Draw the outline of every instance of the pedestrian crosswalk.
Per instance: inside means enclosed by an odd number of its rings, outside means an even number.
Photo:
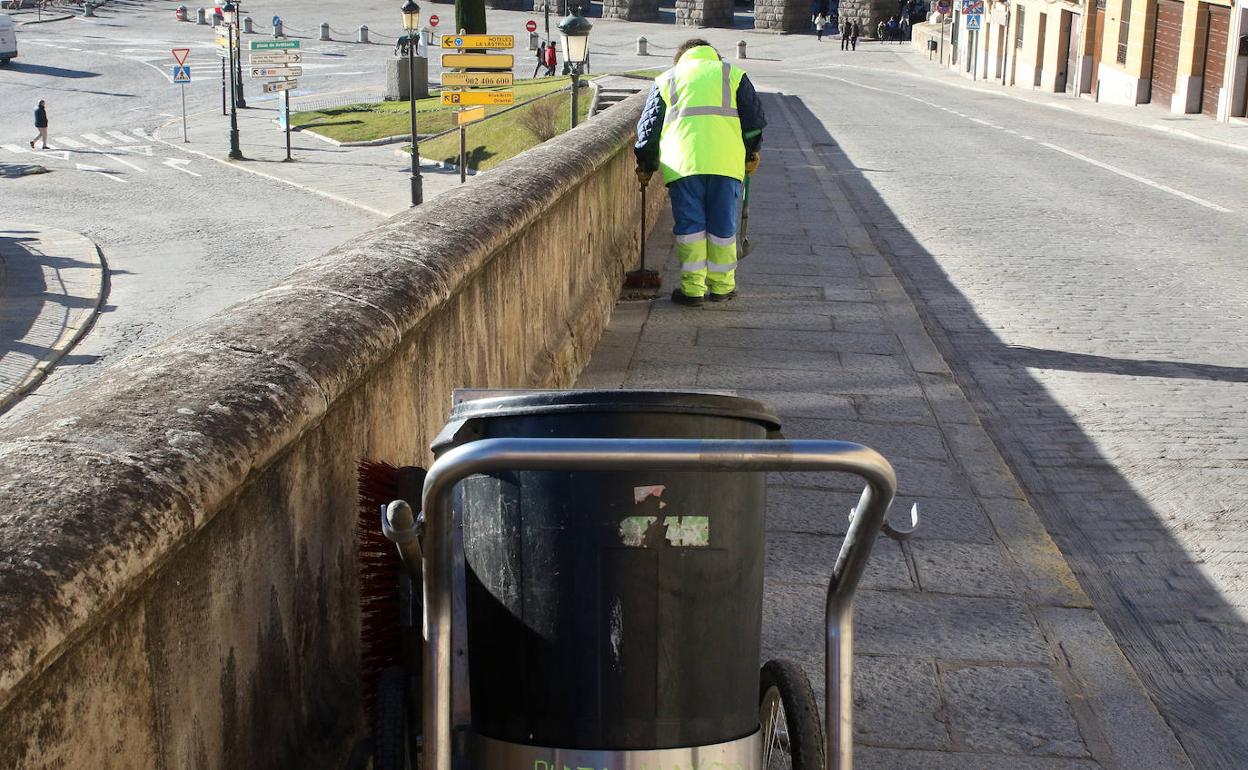
[[[175,171],[178,175],[201,176],[193,167],[194,160],[181,157],[161,157],[170,148],[157,142],[149,132],[142,128],[99,130],[64,136],[53,133],[49,138],[48,149],[15,143],[0,143],[0,160],[7,155],[23,155],[22,162],[32,162],[36,156],[41,164],[53,169],[60,168],[101,175],[118,184],[129,184],[134,177],[145,176],[154,171]]]

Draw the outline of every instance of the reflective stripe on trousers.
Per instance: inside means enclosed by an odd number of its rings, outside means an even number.
[[[728,293],[735,288],[737,216],[742,183],[733,178],[714,175],[696,175],[678,180],[668,187],[675,223],[674,230],[677,252],[682,267],[681,288],[685,296],[696,297],[704,296],[708,288],[715,294]]]

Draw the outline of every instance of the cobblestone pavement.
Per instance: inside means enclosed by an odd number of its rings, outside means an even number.
[[[771,403],[781,416],[787,438],[836,438],[861,442],[880,450],[897,467],[900,489],[894,517],[917,501],[924,518],[919,535],[907,544],[879,538],[857,605],[855,703],[859,768],[1174,768],[1191,766],[1052,542],[957,385],[867,226],[847,197],[849,178],[857,174],[799,98],[770,94],[764,96],[769,119],[762,171],[754,181],[750,233],[755,253],[739,269],[740,299],[691,310],[663,300],[621,304],[579,386],[727,389]],[[781,473],[769,485],[764,654],[798,659],[816,682],[822,682],[822,598],[857,485],[845,476]],[[665,286],[678,285],[668,220],[656,226],[651,257],[666,263]]]
[[[1243,153],[1069,112],[1058,111],[914,78],[907,60],[878,51],[848,67],[829,65],[771,81],[809,93],[808,104],[850,163],[843,177],[857,208],[923,312],[924,319],[1018,479],[1195,767],[1248,768],[1248,648],[1245,522],[1248,517],[1248,301],[1243,244],[1248,241],[1248,175]]]
[[[107,285],[106,265],[96,245],[87,238],[67,231],[13,223],[2,223],[0,227],[0,413],[42,380],[50,366],[62,358],[89,329],[104,302]]]

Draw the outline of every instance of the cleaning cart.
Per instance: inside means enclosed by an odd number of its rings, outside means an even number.
[[[907,537],[884,521],[896,487],[892,467],[878,452],[839,441],[787,441],[779,438],[779,421],[763,403],[727,395],[660,391],[459,392],[448,424],[434,442],[435,462],[426,475],[419,517],[401,500],[383,512],[383,527],[413,574],[423,576],[423,671],[408,681],[420,681],[420,740],[405,738],[408,750],[419,744],[422,770],[669,770],[690,768],[821,770],[824,766],[848,770],[852,761],[852,599],[878,533]],[[839,471],[859,475],[866,483],[836,562],[826,601],[826,718],[820,720],[812,688],[798,665],[772,660],[760,668],[767,472]]]

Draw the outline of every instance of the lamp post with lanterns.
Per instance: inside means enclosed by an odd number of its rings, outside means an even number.
[[[420,170],[419,151],[415,97],[415,73],[414,58],[417,45],[417,37],[420,33],[420,8],[414,0],[406,0],[401,9],[404,27],[407,34],[407,56],[408,62],[411,145],[411,206],[421,205],[423,198],[423,185]]]
[[[235,37],[237,30],[238,8],[231,0],[227,0],[226,4],[222,8],[223,20],[227,27],[229,56],[230,78],[230,146],[228,158],[232,160],[244,159],[239,146],[239,131],[238,127],[236,93],[234,72],[235,68]]]
[[[571,114],[570,127],[577,126],[579,112],[578,101],[579,79],[588,56],[588,45],[589,35],[592,25],[588,20],[579,14],[579,7],[575,12],[568,15],[558,25],[567,62],[570,68],[572,83]]]

